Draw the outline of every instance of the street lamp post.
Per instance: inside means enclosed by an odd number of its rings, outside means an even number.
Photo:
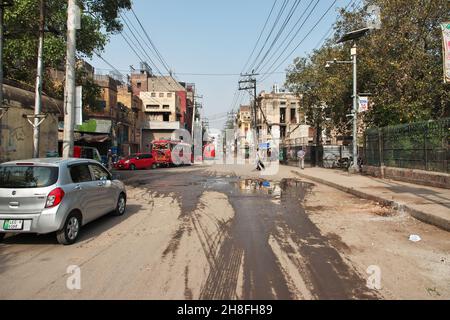
[[[357,143],[358,127],[358,102],[357,79],[357,50],[356,41],[367,34],[373,28],[371,27],[361,29],[357,30],[344,34],[341,39],[338,40],[338,43],[344,43],[342,42],[352,41],[355,43],[351,49],[351,61],[338,61],[335,59],[332,61],[327,61],[326,65],[327,69],[332,64],[337,63],[352,64],[353,66],[353,108],[351,116],[353,117],[353,164],[351,168],[354,172],[358,172],[358,147]]]
[[[355,44],[351,49],[352,62],[353,66],[353,171],[356,172],[358,171],[358,146],[357,142],[358,130],[358,123],[357,125],[358,117],[358,111],[357,76],[357,49]]]
[[[357,49],[355,44],[351,49],[351,56],[352,60],[346,61],[340,61],[336,59],[331,61],[327,61],[325,67],[328,68],[333,64],[352,64],[353,68],[353,95],[352,93],[353,103],[352,113],[351,115],[353,118],[353,153],[352,151],[353,157],[353,163],[352,167],[356,172],[358,169],[357,159],[358,157],[358,151],[357,140],[358,128],[357,124],[358,118],[357,119],[358,111],[357,74]]]

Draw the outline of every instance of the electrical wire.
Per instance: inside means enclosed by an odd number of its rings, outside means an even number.
[[[309,31],[296,46],[293,50],[289,52],[289,54],[273,69],[275,70],[279,68],[285,61],[291,57],[291,56],[306,39],[312,32],[323,19],[328,13],[338,0],[334,0],[332,3],[324,13],[313,26]],[[277,58],[267,70],[270,70],[275,64],[278,60]],[[259,81],[264,81],[267,77],[268,76],[266,76]]]
[[[301,15],[294,26],[291,29],[283,40],[279,45],[276,50],[272,53],[270,57],[264,64],[260,69],[264,69],[272,60],[289,38],[289,37],[295,29],[297,26],[302,20],[302,19],[307,13],[311,6],[314,2],[314,0],[310,0],[310,1],[306,8]],[[295,39],[302,29],[314,10],[317,6],[320,0],[316,0],[315,4],[307,16],[296,30],[295,34],[293,35],[288,43],[281,52],[285,52],[290,45]]]
[[[279,21],[289,1],[285,0],[284,1],[276,18],[268,35],[265,40],[256,57],[251,65],[249,69],[250,70],[249,72],[253,70],[255,65],[257,62],[261,54],[269,40]]]
[[[275,0],[271,8],[268,16],[267,17],[263,27],[253,48],[253,49],[244,66],[241,73],[243,73],[251,59],[256,49],[263,34],[269,20],[275,7],[278,0]]]
[[[274,39],[273,39],[271,44],[264,55],[263,56],[259,63],[256,65],[255,70],[257,72],[262,63],[263,63],[274,46],[284,31],[284,30],[289,23],[293,15],[302,1],[303,0],[296,0],[288,13],[287,17],[283,23],[277,34]]]

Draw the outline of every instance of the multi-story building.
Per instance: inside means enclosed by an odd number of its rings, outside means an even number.
[[[115,79],[111,76],[107,75],[100,75],[94,74],[95,83],[101,88],[101,93],[95,106],[86,106],[84,114],[85,118],[82,125],[76,126],[75,131],[75,139],[78,144],[86,145],[96,147],[102,155],[106,155],[109,149],[120,155],[127,155],[133,152],[139,151],[139,143],[137,145],[135,131],[139,130],[140,124],[134,113],[132,100],[132,92],[130,92],[129,97],[125,94],[128,90],[120,80]]]
[[[259,133],[259,143],[266,143],[279,138],[281,142],[285,144],[290,143],[303,144],[307,144],[313,140],[313,133],[308,125],[306,125],[304,113],[301,110],[301,99],[296,95],[292,93],[278,90],[277,86],[274,86],[273,91],[269,93],[261,92],[256,101],[261,108],[257,108],[256,117],[258,133]]]
[[[119,104],[126,107],[128,112],[127,113],[129,126],[125,126],[122,136],[119,133],[119,137],[125,138],[124,140],[128,139],[128,143],[124,142],[122,144],[122,150],[123,154],[130,154],[139,152],[141,148],[141,126],[144,119],[143,116],[143,105],[142,101],[138,96],[134,95],[131,85],[123,84],[118,86],[117,99]],[[127,137],[123,136],[127,133]]]
[[[186,88],[170,76],[156,76],[152,75],[151,70],[143,63],[139,72],[133,72],[131,75],[131,83],[134,94],[139,95],[143,105],[144,119],[142,123],[142,134],[141,138],[143,151],[150,151],[152,140],[167,139],[171,138],[175,130],[185,127],[187,116],[187,92]]]
[[[238,148],[240,149],[239,152],[243,153],[248,154],[249,149],[252,142],[252,117],[251,107],[248,105],[241,105],[237,114],[236,115],[236,126],[237,132],[236,136]]]

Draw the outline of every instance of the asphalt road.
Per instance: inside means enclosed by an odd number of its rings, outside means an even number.
[[[57,244],[53,235],[19,235],[6,238],[0,246],[0,298],[79,299],[265,299],[374,299],[383,297],[381,293],[366,286],[366,275],[347,259],[347,247],[340,239],[322,231],[306,212],[304,206],[305,199],[316,188],[312,184],[291,178],[283,178],[268,180],[239,176],[232,172],[215,172],[202,167],[188,167],[122,173],[122,178],[126,181],[129,199],[127,213],[122,217],[106,216],[86,226],[77,245],[65,247]],[[74,283],[70,265],[79,268],[80,289],[70,290],[66,284]]]

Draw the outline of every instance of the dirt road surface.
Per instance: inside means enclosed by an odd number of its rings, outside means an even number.
[[[54,235],[20,235],[8,237],[0,245],[0,299],[310,299],[450,299],[450,237],[448,233],[415,220],[407,215],[349,195],[334,189],[295,178],[287,167],[282,167],[278,175],[262,178],[249,167],[221,166],[216,165],[129,172],[122,173],[128,189],[128,212],[121,217],[106,216],[86,226],[77,245],[65,246],[57,245]],[[69,290],[66,283],[72,279],[68,269],[71,265],[80,269],[81,290]],[[415,243],[408,240],[409,234],[420,234],[422,241]]]

